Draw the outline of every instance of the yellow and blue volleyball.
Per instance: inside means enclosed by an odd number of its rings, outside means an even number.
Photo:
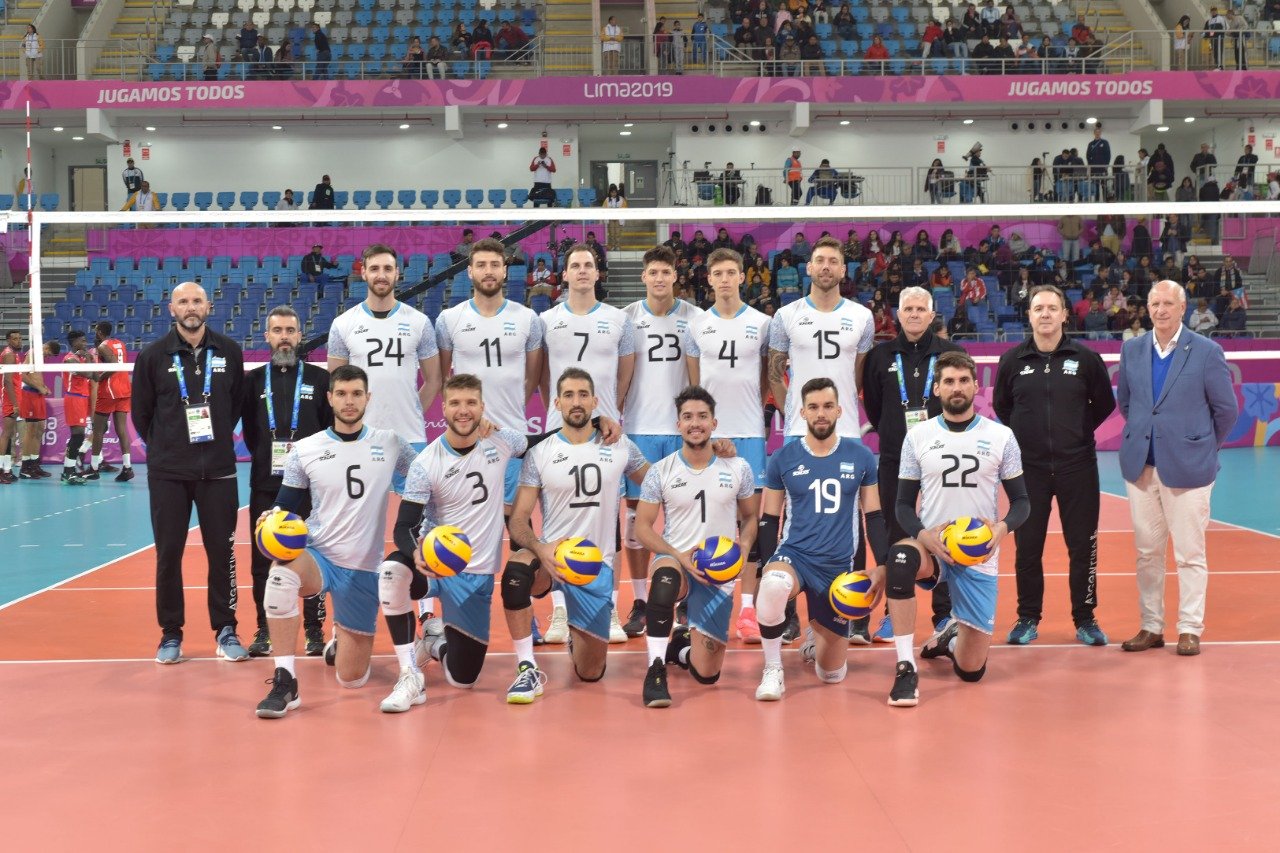
[[[694,553],[692,561],[694,569],[706,580],[714,584],[723,584],[735,580],[740,574],[744,561],[744,554],[738,543],[731,538],[720,536],[712,536],[705,539]]]
[[[581,537],[565,539],[556,549],[555,557],[561,578],[572,585],[587,586],[597,578],[603,565],[603,556],[600,548],[588,539]]]
[[[860,619],[870,615],[874,600],[871,580],[866,574],[852,571],[839,574],[829,587],[829,599],[831,607],[837,615],[848,620]]]
[[[942,538],[943,544],[955,565],[973,566],[985,562],[991,554],[993,535],[989,527],[980,519],[969,517],[959,517],[944,530]]]
[[[277,510],[270,513],[256,525],[254,535],[255,545],[260,552],[270,559],[279,562],[289,562],[301,555],[307,544],[307,527],[305,521],[298,515],[282,510]]]
[[[473,551],[469,538],[460,528],[450,525],[439,525],[428,532],[421,543],[423,562],[429,570],[437,575],[445,577],[457,575],[466,569],[472,557]]]

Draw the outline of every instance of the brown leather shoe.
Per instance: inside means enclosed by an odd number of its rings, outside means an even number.
[[[1177,654],[1181,656],[1195,656],[1200,654],[1200,638],[1196,635],[1188,633],[1184,633],[1179,635],[1177,647]]]
[[[1130,639],[1123,642],[1121,647],[1125,651],[1134,652],[1163,647],[1165,643],[1162,635],[1143,629]]]

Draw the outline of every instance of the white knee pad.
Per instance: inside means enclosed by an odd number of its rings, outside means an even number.
[[[837,684],[843,681],[847,674],[848,667],[847,663],[843,664],[840,668],[834,671],[830,671],[824,670],[815,660],[815,672],[820,681],[829,684]]]
[[[628,506],[626,510],[625,521],[623,533],[624,543],[624,547],[628,550],[643,550],[644,546],[635,536],[636,508]]]
[[[264,608],[268,617],[275,618],[290,618],[299,616],[299,603],[301,583],[300,576],[290,568],[274,563],[270,569],[264,594]]]
[[[378,567],[378,587],[380,604],[384,614],[390,616],[402,615],[412,613],[415,607],[410,595],[412,577],[410,569],[398,561],[387,560]]]
[[[789,573],[778,570],[769,570],[764,572],[757,589],[755,601],[758,624],[772,626],[782,624],[785,618],[785,611],[794,583]]]
[[[371,672],[371,665],[366,670],[365,674],[361,677],[352,681],[346,681],[340,677],[335,675],[338,684],[342,687],[348,689],[357,689],[363,687],[369,680]]]

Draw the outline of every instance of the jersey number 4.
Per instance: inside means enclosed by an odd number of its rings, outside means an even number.
[[[397,367],[402,366],[404,356],[402,339],[398,338],[388,339],[385,344],[385,351],[383,341],[375,338],[365,339],[371,348],[368,357],[368,367],[381,367],[388,361],[394,359]]]

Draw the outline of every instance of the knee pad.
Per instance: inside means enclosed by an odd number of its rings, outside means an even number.
[[[886,598],[893,600],[907,600],[915,597],[915,580],[920,568],[921,560],[919,550],[913,545],[896,544],[891,546],[886,557]]]
[[[71,431],[66,450],[66,457],[74,459],[78,456],[85,437],[85,429],[81,427],[70,430]]]
[[[292,618],[299,616],[299,601],[301,582],[299,575],[290,568],[274,563],[270,569],[264,593],[263,603],[266,614],[271,618]]]
[[[501,580],[501,595],[504,609],[515,611],[526,609],[532,605],[532,589],[535,577],[535,571],[533,566],[521,562],[511,561],[506,564]]]
[[[672,566],[664,565],[656,569],[650,580],[647,603],[651,607],[655,606],[665,609],[674,608],[678,600],[681,583],[680,571]]]
[[[970,683],[975,683],[981,680],[985,674],[986,668],[985,662],[982,667],[976,671],[967,671],[962,669],[953,661],[953,668],[957,676],[963,681]]]
[[[829,671],[825,670],[815,661],[814,667],[816,674],[820,681],[827,684],[837,684],[842,682],[846,678],[848,667],[847,662],[838,669],[834,671]]]
[[[755,602],[758,622],[764,635],[765,628],[775,628],[780,629],[770,639],[781,635],[781,628],[785,620],[786,608],[795,582],[787,572],[774,569],[765,571],[762,576],[756,594]]]
[[[366,670],[363,676],[351,681],[347,681],[343,679],[335,674],[336,681],[342,687],[348,689],[358,689],[364,686],[369,680],[371,673],[371,664]]]
[[[718,671],[712,675],[702,675],[696,668],[691,658],[689,659],[688,671],[695,681],[701,684],[708,685],[716,684],[720,680],[721,673]]]
[[[574,663],[575,674],[580,681],[587,683],[594,683],[600,681],[604,676],[607,666],[608,665],[602,664],[599,674],[593,677],[586,677],[578,668],[576,662]]]
[[[747,562],[758,564],[760,559],[758,544],[754,542],[747,556]],[[760,569],[757,565],[757,576],[758,578]]]
[[[414,571],[404,566],[401,562],[388,559],[378,567],[378,594],[383,613],[388,616],[398,616],[412,613],[415,608],[410,596],[410,588]]]
[[[626,510],[623,541],[624,545],[627,550],[643,550],[644,547],[635,536],[636,508],[632,506],[628,506]]]
[[[443,668],[447,681],[453,686],[465,689],[471,688],[478,679],[487,654],[487,646],[447,625],[444,633],[446,645],[443,656]]]

